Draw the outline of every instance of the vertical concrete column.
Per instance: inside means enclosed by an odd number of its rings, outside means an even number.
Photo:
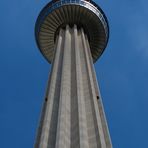
[[[70,128],[71,125],[70,120],[71,122],[70,118],[71,112],[70,114],[71,109],[69,108],[71,108],[70,104],[71,96],[70,91],[71,93],[71,38],[69,26],[67,24],[66,28],[65,37],[64,49],[60,49],[63,50],[64,50],[63,55],[63,62],[62,67],[63,65],[62,72],[61,88],[60,93],[60,102],[59,109],[58,122],[57,133],[56,144],[56,148],[70,148]]]
[[[78,111],[79,133],[80,148],[89,148],[88,136],[87,129],[86,116],[85,107],[84,103],[85,104],[83,86],[82,77],[83,77],[81,69],[81,65],[80,60],[81,62],[80,55],[80,50],[83,50],[79,48],[78,35],[77,27],[78,26],[74,25],[74,39],[75,51],[76,67],[76,75],[77,91],[78,107]]]
[[[95,89],[95,85],[93,79],[92,71],[91,66],[91,62],[89,62],[93,59],[90,59],[88,50],[90,49],[87,46],[86,40],[83,29],[81,29],[82,37],[83,44],[85,53],[85,57],[87,68],[89,83],[89,87],[91,94],[92,98],[91,98],[93,101],[93,105],[92,107],[94,108],[95,112],[94,118],[95,117],[97,121],[97,126],[98,130],[97,128],[98,131],[97,131],[99,135],[100,143],[101,148],[106,148],[106,144],[104,134],[102,125],[101,120],[100,114],[98,109],[97,102],[97,97]],[[95,125],[95,122],[94,123]]]
[[[58,75],[57,70],[58,72],[58,67],[60,55],[60,48],[62,43],[63,31],[61,30],[56,44],[57,44],[56,48],[55,57],[56,61],[55,59],[52,66],[52,69],[51,74],[49,87],[47,91],[48,91],[47,94],[48,94],[46,99],[50,101],[47,101],[47,103],[44,117],[42,126],[42,129],[39,141],[39,144],[34,147],[37,148],[48,148],[48,140],[50,135],[49,134],[50,127],[51,115],[52,117],[53,104],[54,94],[56,90],[55,89],[56,82],[56,78]]]
[[[87,35],[85,35],[86,42],[88,51],[88,53],[90,60],[91,69],[93,77],[95,88],[96,94],[98,98],[97,98],[99,113],[100,113],[101,121],[103,129],[105,141],[106,143],[106,147],[108,148],[112,148],[112,145],[110,136],[108,127],[106,118],[103,106],[103,104],[100,91],[99,84],[97,80],[96,74],[94,66],[92,57],[91,55],[89,43]]]

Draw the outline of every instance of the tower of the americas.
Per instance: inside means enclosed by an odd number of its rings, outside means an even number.
[[[53,0],[44,7],[37,20],[35,30],[36,41],[40,50],[43,55],[51,65],[51,70],[46,93],[44,101],[39,125],[35,144],[35,148],[112,148],[111,142],[108,129],[104,111],[101,97],[94,68],[93,63],[97,61],[103,52],[107,44],[109,36],[109,28],[107,18],[99,6],[94,1],[78,0]]]

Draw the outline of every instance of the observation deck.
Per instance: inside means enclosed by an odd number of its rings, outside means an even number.
[[[89,44],[93,60],[93,62],[96,62],[103,52],[107,44],[109,36],[109,28],[107,19],[104,13],[100,7],[94,2],[93,1],[79,0],[55,0],[50,2],[43,8],[43,9],[38,17],[35,28],[35,35],[37,44],[40,50],[43,55],[47,60],[50,63],[52,63],[56,41],[56,39],[59,33],[60,28],[64,28],[67,24],[72,27],[73,27],[75,23],[79,28],[83,28],[85,33],[87,36],[89,40]]]

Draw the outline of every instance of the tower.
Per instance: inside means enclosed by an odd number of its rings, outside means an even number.
[[[35,148],[112,148],[111,142],[106,121],[100,94],[93,65],[102,54],[108,42],[109,28],[106,16],[98,5],[94,2],[90,0],[53,0],[44,7],[39,16],[36,23],[35,33],[37,44],[41,52],[47,60],[48,62],[52,64],[47,90],[44,102],[39,126],[35,146]]]

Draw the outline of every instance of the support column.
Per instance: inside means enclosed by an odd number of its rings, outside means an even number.
[[[83,87],[83,81],[82,77],[83,77],[81,69],[81,65],[80,50],[82,50],[79,45],[78,36],[78,32],[76,24],[74,27],[74,39],[75,51],[76,67],[76,75],[77,91],[78,108],[78,115],[79,119],[78,117],[79,123],[79,134],[80,144],[80,148],[89,148],[89,143],[87,129],[86,116],[85,105],[85,101]]]
[[[71,108],[70,104],[71,98],[71,62],[71,38],[69,26],[67,24],[65,34],[64,49],[60,49],[64,51],[63,52],[62,75],[61,83],[60,96],[59,112],[58,117],[57,138],[56,136],[56,148],[70,148],[70,132],[71,127],[70,118],[71,118],[70,114]]]

